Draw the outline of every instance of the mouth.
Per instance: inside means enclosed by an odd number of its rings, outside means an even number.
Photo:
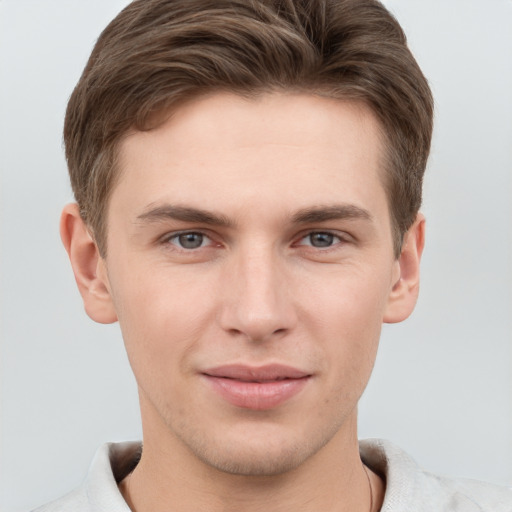
[[[306,386],[312,375],[298,369],[283,365],[275,364],[257,367],[241,365],[227,365],[206,370],[202,374],[215,393],[230,404],[244,409],[261,410],[273,409],[286,402],[296,395]]]

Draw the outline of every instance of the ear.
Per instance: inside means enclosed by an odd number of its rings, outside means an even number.
[[[64,207],[61,217],[60,226],[60,233],[62,241],[67,252],[72,266],[76,282],[83,300],[86,313],[93,320],[100,323],[112,323],[118,320],[112,299],[106,268],[105,260],[100,256],[98,248],[80,214],[78,204],[69,204]]]
[[[401,253],[398,259],[395,263],[397,266],[397,279],[392,288],[388,301],[383,321],[386,323],[395,323],[403,321],[411,314],[415,307],[419,291],[420,269],[420,261],[424,246],[425,238],[425,219],[422,213],[418,213],[415,222],[405,234]]]

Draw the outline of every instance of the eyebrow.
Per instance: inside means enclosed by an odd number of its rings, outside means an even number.
[[[167,220],[176,220],[185,222],[196,223],[226,227],[233,227],[234,223],[224,215],[211,212],[197,208],[171,205],[164,205],[151,207],[137,217],[137,222],[149,223]]]
[[[300,210],[293,216],[292,221],[297,224],[305,224],[319,222],[323,222],[331,220],[350,219],[359,219],[369,221],[373,220],[372,216],[369,211],[355,205],[347,204],[342,204],[338,205],[318,206]]]
[[[147,223],[159,222],[167,220],[176,220],[184,222],[196,223],[229,228],[233,228],[236,224],[223,214],[219,214],[197,208],[166,204],[157,206],[150,207],[136,218],[138,222]],[[292,224],[307,224],[332,220],[347,219],[358,219],[372,221],[373,219],[371,215],[367,210],[355,205],[347,204],[342,204],[338,205],[332,205],[311,207],[299,210],[292,216]]]

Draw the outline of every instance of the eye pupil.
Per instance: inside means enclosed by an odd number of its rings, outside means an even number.
[[[315,247],[328,247],[332,245],[334,240],[334,235],[328,233],[324,233],[320,232],[318,233],[314,233],[310,235],[311,245]]]
[[[203,235],[199,233],[185,233],[178,236],[180,245],[184,248],[189,249],[193,249],[201,247],[203,240]]]

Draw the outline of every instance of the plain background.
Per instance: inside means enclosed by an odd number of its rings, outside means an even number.
[[[512,481],[512,0],[390,0],[386,2],[407,31],[410,45],[432,86],[437,105],[435,138],[425,186],[425,205],[428,224],[421,296],[415,314],[403,325],[385,326],[375,372],[360,406],[360,435],[390,438],[413,455],[420,464],[436,472],[475,478],[511,485]],[[136,387],[125,357],[118,326],[96,325],[86,317],[57,230],[61,205],[72,200],[60,141],[65,104],[101,29],[127,2],[123,0],[0,0],[1,288],[1,443],[0,510],[20,512],[57,497],[80,483],[96,449],[102,442],[140,438]]]

